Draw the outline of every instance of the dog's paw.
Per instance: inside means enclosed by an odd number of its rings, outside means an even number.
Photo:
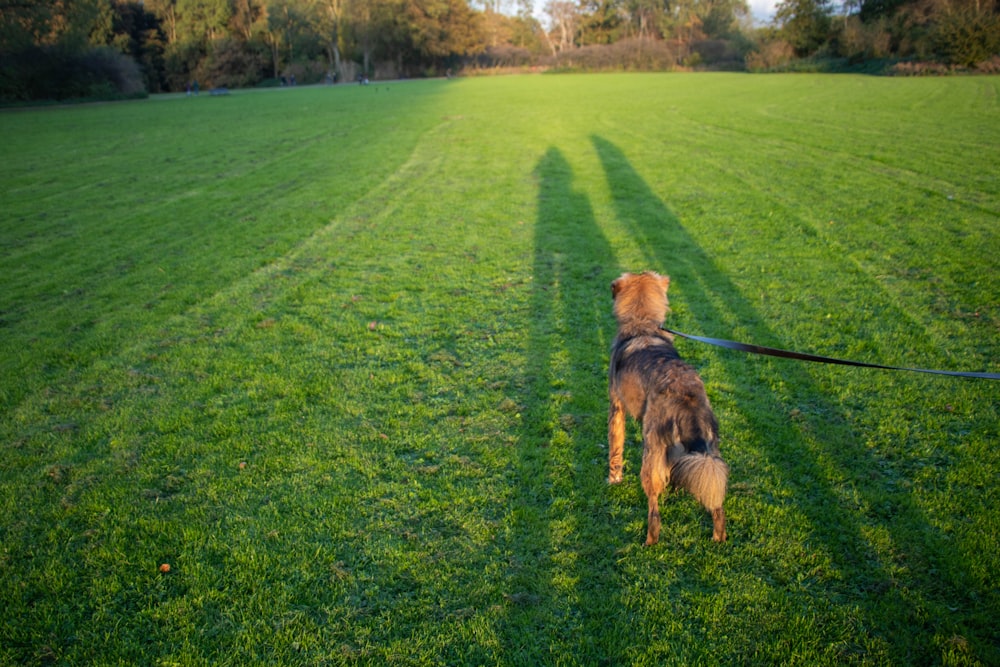
[[[623,480],[623,476],[621,472],[609,474],[608,480],[608,484],[611,485],[620,484]]]
[[[647,538],[645,542],[646,547],[658,544],[661,526],[661,518],[658,511],[654,511],[648,515],[647,528]]]

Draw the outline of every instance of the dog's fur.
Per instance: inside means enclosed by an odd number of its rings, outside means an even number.
[[[713,521],[713,540],[726,541],[726,521],[723,507],[729,470],[719,453],[717,422],[709,403],[702,381],[694,368],[683,362],[673,346],[673,336],[660,328],[668,311],[667,290],[670,278],[652,272],[639,274],[625,273],[612,283],[613,311],[618,323],[618,332],[612,346],[609,370],[609,483],[621,483],[626,413],[641,422],[643,437],[641,481],[648,500],[647,546],[658,542],[661,525],[658,498],[667,486],[687,489],[711,514]]]

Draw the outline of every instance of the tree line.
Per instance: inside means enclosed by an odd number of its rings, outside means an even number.
[[[840,56],[856,62],[869,60],[905,59],[913,63],[924,62],[933,65],[967,68],[978,66],[985,72],[1000,73],[1000,4],[995,0],[846,0],[838,7],[829,0],[784,0],[777,7],[772,38],[767,45],[779,60],[820,56]]]
[[[0,0],[0,97],[6,100],[127,95],[183,90],[198,81],[201,87],[238,87],[440,75],[480,69],[534,67],[573,69],[669,69],[680,67],[775,69],[805,58],[925,60],[967,67],[998,60],[1000,49],[1000,0],[847,0],[840,6],[829,0],[782,0],[771,26],[753,26],[745,0],[547,0],[538,19],[532,0]]]

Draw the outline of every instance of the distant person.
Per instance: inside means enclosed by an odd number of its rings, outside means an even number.
[[[199,94],[199,82],[195,79],[192,83],[193,94],[196,96]]]

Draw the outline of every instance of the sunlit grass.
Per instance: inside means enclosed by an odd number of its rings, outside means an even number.
[[[643,549],[645,503],[638,482],[638,431],[631,428],[625,485],[606,487],[606,361],[613,330],[608,285],[620,271],[650,268],[671,274],[672,325],[683,330],[892,364],[997,370],[1000,129],[996,79],[896,80],[853,77],[698,75],[515,78],[300,89],[2,114],[0,301],[0,489],[0,662],[135,664],[360,663],[533,664],[990,664],[998,661],[997,387],[981,382],[804,365],[679,343],[681,351],[701,369],[723,428],[723,452],[732,466],[729,543],[712,544],[710,520],[691,498],[676,493],[665,500],[662,544]]]

